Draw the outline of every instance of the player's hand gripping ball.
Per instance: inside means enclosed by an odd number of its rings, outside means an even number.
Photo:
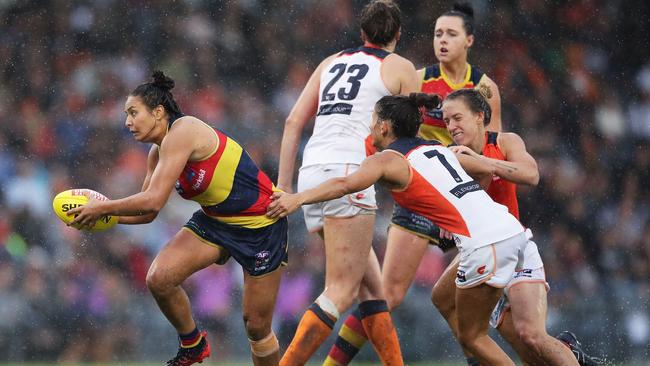
[[[90,198],[102,201],[108,201],[107,197],[100,193],[89,189],[70,189],[62,192],[56,195],[53,200],[53,209],[56,214],[64,223],[69,224],[74,220],[74,216],[66,214],[68,211],[74,208],[85,205],[89,200]],[[94,232],[108,229],[116,225],[119,217],[106,215],[98,219],[90,230]]]

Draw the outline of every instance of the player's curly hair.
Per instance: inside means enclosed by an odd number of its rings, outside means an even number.
[[[391,42],[396,36],[401,26],[401,11],[397,4],[391,0],[373,0],[364,7],[361,13],[360,20],[360,25],[366,37],[366,40],[376,45],[384,46]]]
[[[492,112],[491,107],[484,95],[478,90],[474,89],[459,89],[447,95],[443,103],[453,100],[458,99],[462,99],[470,110],[477,115],[481,111],[483,114],[483,123],[486,127],[490,122]]]
[[[180,108],[174,99],[171,90],[175,85],[174,80],[167,76],[161,71],[157,70],[152,75],[152,81],[138,85],[129,95],[140,97],[145,105],[151,110],[160,105],[164,107],[170,118],[170,120],[174,120],[182,115]]]
[[[452,9],[442,14],[441,16],[455,16],[460,17],[463,21],[463,26],[468,36],[474,34],[474,10],[471,4],[467,2],[456,2]]]
[[[379,119],[387,121],[392,125],[393,131],[396,137],[415,137],[422,122],[422,108],[428,109],[439,108],[441,101],[440,96],[436,94],[416,93],[412,93],[408,96],[399,95],[391,96],[384,96],[377,102],[375,110]]]

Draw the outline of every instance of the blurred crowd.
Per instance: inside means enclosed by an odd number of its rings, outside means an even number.
[[[0,361],[35,360],[81,362],[160,360],[176,352],[176,334],[157,309],[146,288],[145,278],[151,259],[198,207],[174,195],[156,221],[144,226],[120,226],[101,233],[84,233],[67,227],[54,216],[50,201],[57,192],[72,188],[90,188],[117,199],[141,190],[148,147],[134,141],[124,126],[123,104],[129,92],[159,68],[176,80],[174,95],[185,113],[195,115],[236,138],[275,181],[280,144],[285,117],[318,62],[331,53],[360,44],[356,17],[364,2],[347,0],[164,0],[52,0],[32,1],[0,0],[0,344]],[[538,0],[475,2],[477,33],[469,62],[490,75],[501,89],[504,129],[519,133],[540,165],[540,186],[518,190],[523,222],[533,230],[550,284],[548,324],[551,335],[569,327],[592,353],[625,362],[650,359],[650,76],[648,2],[581,0],[563,3]],[[185,283],[200,325],[207,329],[215,347],[215,360],[249,358],[240,309],[242,275],[240,267],[231,263],[199,272]],[[450,259],[433,247],[424,259],[404,306],[393,313],[407,360],[463,360],[445,323],[429,302],[429,291]],[[282,345],[287,346],[304,308],[322,291],[323,251],[321,240],[306,233],[301,214],[293,214],[290,226],[290,258],[276,308],[275,327]],[[413,61],[418,68],[435,63],[431,32],[437,16],[452,6],[449,2],[398,1],[404,13],[402,35],[397,52]],[[381,254],[392,202],[382,191],[374,245]],[[374,359],[369,349],[361,358]]]

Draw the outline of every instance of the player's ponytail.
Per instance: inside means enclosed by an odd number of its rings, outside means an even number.
[[[152,110],[159,105],[163,106],[169,116],[170,122],[182,116],[182,113],[171,92],[175,85],[174,80],[167,76],[161,71],[157,70],[152,75],[152,81],[138,85],[130,95],[135,96],[139,96],[147,107]]]
[[[399,95],[395,96],[384,96],[377,102],[375,110],[379,119],[391,123],[393,132],[397,138],[406,137],[415,137],[422,122],[422,108],[429,109],[438,108],[442,99],[436,94],[416,93],[412,93],[408,96]]]
[[[463,1],[454,3],[453,8],[450,10],[442,14],[441,16],[455,16],[460,17],[463,21],[463,26],[468,36],[474,34],[474,10],[471,4],[467,2]]]
[[[474,89],[459,89],[447,95],[444,102],[446,102],[457,99],[462,99],[466,105],[473,113],[477,114],[481,111],[483,114],[483,123],[486,127],[490,122],[492,112],[491,107],[484,95],[478,90]]]

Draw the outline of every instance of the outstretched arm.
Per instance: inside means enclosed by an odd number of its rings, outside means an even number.
[[[284,217],[296,210],[302,205],[326,201],[341,197],[348,194],[366,189],[382,178],[384,174],[385,158],[384,154],[376,154],[366,158],[357,171],[345,177],[333,178],[312,189],[306,190],[302,192],[294,194],[288,194],[281,192],[277,192],[271,197],[275,200],[270,204],[267,212],[267,216],[272,218],[279,217]]]

